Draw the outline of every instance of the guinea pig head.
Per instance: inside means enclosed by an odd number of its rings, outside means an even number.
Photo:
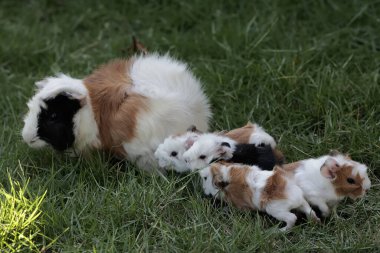
[[[367,172],[367,168],[365,165],[351,160],[346,157],[340,155],[336,157],[331,157],[327,159],[320,169],[322,176],[330,180],[332,184],[335,189],[336,194],[341,197],[345,197],[347,196],[353,199],[356,199],[365,195],[366,191],[370,188],[371,184]]]
[[[252,200],[253,198],[253,193],[247,182],[248,175],[251,171],[250,166],[234,164],[229,165],[223,165],[215,167],[211,167],[213,176],[213,184],[216,188],[220,190],[224,199],[241,209],[254,209]]]
[[[217,196],[219,190],[213,183],[213,174],[210,166],[205,168],[199,171],[199,174],[202,179],[202,185],[205,195]]]
[[[80,127],[85,122],[79,113],[85,106],[89,111],[87,100],[87,91],[81,81],[62,74],[55,77],[50,77],[36,83],[38,88],[37,92],[28,103],[29,111],[24,119],[24,126],[22,132],[23,139],[28,145],[34,148],[40,148],[48,145],[59,151],[73,147],[76,138],[80,131]]]
[[[193,144],[183,155],[183,157],[189,168],[193,170],[197,169],[201,169],[207,167],[211,163],[217,160],[227,160],[232,158],[235,146],[235,142],[231,139],[225,137],[212,134],[204,134],[197,139]]]
[[[170,136],[164,140],[164,142],[159,145],[155,152],[155,156],[158,161],[160,168],[167,168],[171,166],[178,172],[183,172],[188,170],[186,163],[183,159],[183,155],[186,150],[189,149],[194,142],[198,137],[200,133],[194,132],[187,132],[183,135],[177,136]]]

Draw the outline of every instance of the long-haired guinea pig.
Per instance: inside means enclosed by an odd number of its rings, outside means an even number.
[[[241,209],[259,210],[264,211],[278,220],[286,222],[286,226],[280,230],[287,230],[294,226],[297,219],[296,215],[290,212],[290,210],[297,209],[303,212],[314,220],[319,221],[318,217],[304,198],[302,191],[288,174],[277,165],[273,171],[264,171],[256,166],[250,166],[238,164],[214,163],[212,165],[200,171],[199,173],[203,181],[203,187],[205,194],[210,194],[215,195],[231,203]]]
[[[49,77],[36,83],[38,90],[28,103],[29,111],[23,120],[25,124],[22,133],[24,141],[34,148],[39,148],[48,145],[58,150],[74,149],[78,151],[82,151],[88,148],[99,148],[108,150],[118,156],[136,162],[138,166],[144,169],[149,169],[157,164],[154,153],[158,145],[168,136],[181,132],[185,132],[188,126],[195,124],[200,131],[206,131],[211,113],[208,100],[203,91],[200,83],[189,70],[186,64],[173,59],[167,55],[150,54],[143,56],[136,56],[126,60],[115,60],[101,66],[90,75],[82,80],[72,78],[63,74],[53,77]]]
[[[348,156],[335,151],[327,155],[317,158],[304,160],[282,166],[285,170],[294,174],[296,182],[303,191],[305,197],[310,204],[319,208],[323,217],[328,216],[331,208],[335,208],[339,201],[346,197],[354,199],[364,196],[366,192],[370,187],[371,183],[367,173],[367,168],[364,164],[354,161]]]
[[[168,169],[172,169],[180,173],[184,172],[189,171],[189,169],[185,162],[183,158],[183,153],[190,148],[193,144],[199,137],[202,133],[197,130],[195,126],[191,126],[186,133],[179,135],[172,135],[166,138],[163,143],[160,144],[154,154],[158,161],[160,168]]]
[[[187,151],[182,155],[188,167],[192,170],[206,168],[211,162],[222,160],[235,163],[241,163],[249,165],[257,165],[266,170],[272,170],[276,163],[276,160],[271,146],[265,145],[256,146],[256,144],[240,144],[228,137],[216,134],[209,133],[201,135]]]
[[[283,153],[276,147],[277,145],[274,138],[270,135],[259,125],[255,123],[248,122],[245,126],[223,133],[226,136],[234,140],[238,143],[245,144],[255,144],[255,146],[270,146],[273,150],[274,155],[276,159],[276,164],[283,164],[285,160]]]

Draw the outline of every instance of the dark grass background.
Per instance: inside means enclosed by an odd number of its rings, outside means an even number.
[[[4,188],[9,187],[7,172],[17,181],[25,182],[29,178],[28,190],[31,199],[47,191],[42,211],[41,228],[46,236],[57,239],[50,251],[56,252],[123,252],[127,251],[184,252],[254,251],[265,252],[276,251],[295,252],[378,251],[380,244],[379,166],[380,162],[380,1],[289,1],[106,1],[20,1],[2,0],[0,6],[0,181]],[[151,51],[166,52],[186,62],[202,81],[213,106],[212,130],[229,129],[242,126],[249,120],[259,123],[276,138],[288,161],[323,155],[331,149],[337,149],[350,154],[355,159],[368,165],[373,186],[366,198],[356,202],[348,200],[341,203],[335,213],[322,225],[303,223],[287,234],[277,233],[277,221],[266,216],[229,209],[214,208],[210,202],[202,197],[200,184],[196,175],[180,176],[170,173],[166,179],[139,172],[132,166],[115,165],[106,154],[95,153],[87,157],[73,158],[48,150],[38,151],[29,149],[21,140],[22,117],[27,111],[26,102],[34,93],[34,82],[57,72],[64,72],[76,77],[84,77],[100,64],[113,58],[130,56],[128,49],[134,34]],[[48,243],[42,239],[36,242],[41,248]]]

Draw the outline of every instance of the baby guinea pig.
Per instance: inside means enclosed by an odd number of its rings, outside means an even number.
[[[276,143],[273,137],[266,132],[262,127],[255,123],[248,122],[245,126],[238,128],[234,129],[224,133],[224,135],[234,140],[239,143],[247,143],[256,144],[256,146],[260,146],[258,145],[263,144],[270,145],[273,149],[276,147]]]
[[[187,132],[181,135],[175,135],[170,136],[164,140],[164,142],[159,145],[154,154],[158,161],[159,167],[166,169],[172,169],[180,173],[185,172],[190,170],[183,159],[183,153],[191,147],[196,140],[202,133],[193,126],[187,130]]]
[[[240,144],[233,140],[225,136],[210,133],[208,134],[204,134],[197,139],[194,143],[183,155],[183,157],[188,167],[192,170],[205,168],[211,163],[215,161],[224,160],[229,162],[240,163],[251,165],[257,165],[266,170],[272,170],[276,162],[272,148],[268,145],[263,145],[257,146],[254,144]]]
[[[276,160],[276,164],[283,164],[285,160],[283,153],[278,149],[274,138],[270,135],[259,125],[255,123],[248,122],[245,126],[231,130],[222,134],[234,140],[238,143],[243,144],[255,144],[255,146],[265,146],[269,145],[273,150],[274,155]]]
[[[364,196],[366,192],[370,187],[371,183],[367,173],[367,166],[358,162],[354,161],[349,157],[336,151],[334,151],[327,155],[317,158],[308,159],[289,164],[286,164],[282,167],[288,172],[293,173],[297,184],[302,190],[306,199],[310,204],[319,208],[323,217],[328,216],[332,208],[335,208],[339,202],[345,197],[349,197],[352,199],[356,199]]]
[[[213,195],[223,199],[240,209],[257,210],[264,211],[278,220],[286,222],[286,226],[281,229],[283,231],[290,229],[295,223],[297,219],[296,215],[290,212],[290,210],[297,209],[301,211],[314,220],[319,221],[318,217],[304,198],[302,191],[295,183],[291,176],[289,177],[286,172],[277,166],[273,171],[265,171],[261,170],[256,166],[250,166],[238,164],[214,163],[198,173],[202,177],[204,193]]]

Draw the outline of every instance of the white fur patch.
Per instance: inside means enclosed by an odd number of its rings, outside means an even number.
[[[213,184],[212,179],[213,179],[212,176],[210,167],[207,167],[199,171],[199,174],[202,180],[202,184],[203,190],[206,195],[210,195],[215,196],[217,195],[219,191]]]
[[[155,156],[158,160],[159,166],[162,168],[170,169],[171,168],[178,172],[182,172],[189,171],[189,169],[186,164],[183,158],[183,154],[188,148],[186,144],[189,141],[193,142],[198,138],[200,134],[195,132],[186,132],[185,134],[178,136],[170,136],[164,140],[164,142],[160,144],[155,152]]]
[[[262,127],[257,124],[254,124],[254,130],[250,137],[249,143],[254,144],[257,146],[262,143],[268,145],[270,145],[272,148],[273,150],[276,146],[276,143],[273,137],[266,132]]]
[[[194,125],[201,131],[207,131],[209,118],[211,117],[211,113],[207,98],[203,92],[200,83],[187,68],[185,64],[174,60],[168,56],[160,56],[155,54],[136,58],[131,68],[131,76],[133,83],[133,87],[131,91],[142,95],[148,98],[148,111],[141,111],[137,117],[136,137],[129,142],[122,144],[132,161],[143,160],[147,157],[154,157],[153,154],[157,147],[161,143],[169,136],[178,133],[185,132],[189,126]],[[149,165],[151,159],[145,163]],[[150,165],[156,166],[157,162]]]
[[[231,158],[235,149],[236,143],[235,141],[227,137],[210,133],[208,133],[200,136],[196,142],[192,145],[193,146],[182,155],[187,164],[189,168],[193,170],[197,169],[201,169],[207,167],[213,160],[218,159],[223,159],[227,160]],[[223,142],[229,143],[230,147],[222,146]]]

